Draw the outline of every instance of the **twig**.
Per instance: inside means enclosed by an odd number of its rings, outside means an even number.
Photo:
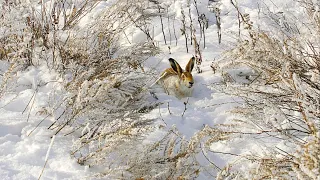
[[[283,150],[278,147],[275,147],[275,148],[284,153],[291,158],[291,159],[295,157],[296,156],[294,156],[287,152]]]
[[[56,132],[55,135],[57,135],[64,127],[68,125],[69,121],[70,123],[72,119],[71,119],[67,121],[62,125],[61,126]]]
[[[220,171],[223,170],[219,167],[209,159],[204,151],[202,144],[200,142],[200,148],[203,155],[209,163],[213,165],[214,167]]]
[[[27,105],[23,111],[22,110],[22,115],[24,113],[30,104],[32,100],[35,96],[38,90],[38,85],[37,87],[29,101]]]
[[[238,157],[242,155],[240,155],[232,153],[223,152],[208,150],[213,153],[223,154],[227,155],[238,156]]]
[[[166,126],[167,126],[167,124],[164,120],[161,113],[160,109],[160,105],[159,108],[159,112],[161,120],[163,121]]]
[[[28,137],[33,133],[44,120],[50,116],[50,114],[49,114],[39,122],[35,127],[27,136]]]
[[[166,38],[165,34],[164,29],[163,21],[161,13],[161,6],[158,5],[158,10],[160,19],[162,32],[165,44],[167,45]]]
[[[193,45],[192,38],[194,34],[194,30],[195,30],[193,27],[193,22],[191,14],[191,7],[190,0],[187,0],[188,13],[189,17],[190,25],[189,27],[190,31],[190,45]]]
[[[262,72],[254,78],[249,84],[251,84],[255,81],[261,76]]]
[[[36,95],[35,93],[33,100],[31,104],[31,106],[29,110],[27,118],[27,122],[28,122],[30,117],[31,111],[33,107],[35,100]]]
[[[170,19],[169,15],[168,6],[166,7],[167,13],[167,20],[168,24],[169,38],[170,44],[171,46],[172,37],[170,27]]]
[[[186,18],[184,12],[183,8],[182,10],[181,8],[181,13],[182,17],[181,22],[182,20],[182,25],[181,32],[183,36],[184,34],[185,40],[185,46],[188,54],[189,49],[188,51],[188,35],[186,31],[187,31],[186,28]]]
[[[127,35],[124,30],[123,32],[126,38],[130,45],[131,44],[132,44],[127,36]]]
[[[68,133],[64,134],[64,136],[67,136],[73,133],[82,127],[80,125],[79,127],[75,129]]]
[[[50,129],[62,116],[66,111],[66,108],[59,117],[46,129]]]
[[[242,105],[242,103],[238,102],[222,102],[224,103],[213,104],[201,107],[202,108],[207,108],[211,107],[224,105],[227,104],[237,104]]]
[[[28,122],[30,117],[31,111],[33,107],[35,100],[36,94],[38,91],[38,87],[39,89],[40,81],[39,84],[38,83],[33,94],[27,105],[23,111],[22,114],[26,111],[27,108],[30,104],[31,102],[31,104],[28,114],[27,118],[27,122]]]
[[[13,94],[16,96],[14,97],[7,102],[7,103],[0,107],[1,109],[5,107],[9,104],[14,100],[18,98],[18,95],[17,94]]]
[[[169,102],[167,102],[167,108],[170,115],[172,115],[171,110],[170,112]]]
[[[200,30],[200,39],[201,39],[203,34],[202,33],[202,24],[199,11],[198,7],[197,0],[194,0],[194,4],[193,4],[195,8],[197,13],[199,26]]]
[[[47,153],[45,159],[45,163],[41,172],[39,176],[38,180],[40,180],[45,168],[48,161],[49,156],[53,143],[55,139],[55,135],[54,134],[51,140],[51,142],[47,151]]]
[[[175,43],[177,47],[178,42],[177,35],[176,36],[175,22],[175,16],[173,16],[173,27],[175,40],[176,43]]]
[[[185,107],[183,113],[182,112],[182,117],[183,117],[187,109],[187,106],[186,106],[188,103],[189,98],[188,97],[186,102],[184,102]]]
[[[231,4],[234,6],[238,13],[238,34],[240,38],[241,32],[241,24],[240,15],[243,20],[244,18],[243,19],[242,15],[239,10],[238,6],[231,0]]]

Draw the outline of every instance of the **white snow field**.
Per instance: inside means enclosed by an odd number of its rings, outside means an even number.
[[[0,178],[6,180],[17,179],[38,179],[45,163],[46,154],[50,144],[50,139],[52,135],[45,125],[49,125],[49,123],[45,121],[43,123],[34,133],[28,137],[28,132],[34,128],[36,124],[40,122],[42,119],[35,117],[30,118],[26,123],[27,115],[22,115],[21,112],[15,112],[2,109],[1,112],[1,122],[0,126],[1,130],[0,143],[1,141],[0,150]],[[89,179],[90,173],[87,167],[78,165],[76,161],[70,157],[70,153],[69,149],[71,148],[72,138],[62,136],[58,136],[55,140],[51,150],[49,154],[48,159],[42,179]]]
[[[66,127],[55,138],[51,148],[50,146],[51,140],[55,132],[47,128],[59,117],[59,113],[55,113],[57,117],[46,116],[41,113],[47,106],[56,107],[54,99],[60,98],[64,89],[60,82],[64,80],[56,73],[44,66],[30,67],[25,71],[18,74],[18,88],[13,92],[8,91],[0,100],[0,180],[30,180],[39,178],[44,180],[105,179],[101,177],[95,176],[101,169],[78,164],[76,159],[70,155],[73,141],[78,137],[76,133],[68,134],[73,129]],[[203,62],[200,66],[202,73],[198,73],[194,69],[193,74],[195,82],[193,96],[179,100],[175,97],[165,94],[161,88],[156,85],[150,88],[163,103],[158,107],[144,116],[158,119],[156,123],[164,126],[166,129],[160,129],[148,135],[144,143],[154,142],[170,128],[175,127],[187,140],[205,126],[228,123],[235,116],[229,112],[232,108],[243,105],[243,101],[239,98],[220,92],[215,85],[221,83],[222,79],[221,72],[227,71],[233,76],[246,69],[235,70],[219,69],[219,73],[214,73],[210,65],[221,57],[224,51],[233,47],[236,43],[234,38],[238,31],[238,20],[237,13],[229,0],[215,0],[220,2],[221,15],[222,43],[218,42],[216,19],[207,7],[209,0],[197,0],[199,11],[205,14],[208,19],[209,27],[205,30],[206,38],[206,45],[200,44]],[[153,35],[162,53],[148,59],[145,63],[146,68],[155,69],[159,74],[165,69],[170,67],[168,59],[173,57],[183,68],[194,54],[194,47],[189,44],[189,53],[186,52],[184,36],[178,31],[178,46],[173,36],[169,41],[169,30],[174,31],[172,27],[165,27],[167,46],[164,42],[159,18],[153,20],[154,26]],[[260,144],[285,148],[280,140],[257,140],[253,142],[245,137],[236,139],[228,144],[224,142],[218,143],[211,147],[212,152],[225,152],[208,154],[215,165],[222,168],[229,162],[236,161],[237,157],[233,154],[264,154],[264,150]],[[262,29],[272,29],[268,25],[269,19],[259,13],[259,4],[264,4],[271,7],[273,11],[291,11],[296,6],[289,0],[238,0],[238,5],[243,13],[248,13],[251,20]],[[198,160],[204,167],[199,175],[198,179],[213,179],[216,175],[217,171],[203,154],[199,154]],[[170,12],[177,15],[177,19],[181,17],[181,8],[187,9],[186,0],[166,0]],[[129,46],[128,40],[132,43],[143,41],[145,37],[137,28],[128,28],[128,39],[124,38],[121,44]],[[98,16],[101,9],[109,6],[108,2],[103,2],[94,9],[79,22],[79,28],[84,27],[90,22],[92,17]],[[0,62],[1,73],[5,72],[10,66],[5,62]],[[247,164],[239,165],[238,169],[247,169]],[[192,8],[192,15],[196,17],[196,9]],[[245,81],[245,77],[239,77],[238,81]],[[36,87],[39,83],[43,84],[40,88]],[[180,20],[176,20],[176,25],[179,25]],[[299,8],[295,12],[299,15]]]
[[[0,175],[1,179],[6,180],[14,179],[18,180],[38,179],[44,166],[46,157],[54,131],[47,130],[52,123],[54,118],[37,114],[29,116],[30,110],[41,112],[37,108],[46,106],[51,101],[48,99],[54,97],[54,91],[59,91],[59,84],[55,73],[50,72],[46,69],[38,69],[32,68],[21,74],[19,80],[19,92],[13,92],[0,99],[0,107],[1,105],[0,114]],[[70,150],[73,138],[70,136],[57,135],[53,143],[51,150],[48,155],[48,161],[41,179],[88,179],[90,172],[86,166],[80,166],[70,155]],[[34,88],[39,81],[50,82],[38,89]]]

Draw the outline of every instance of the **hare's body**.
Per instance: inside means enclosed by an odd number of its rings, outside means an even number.
[[[190,88],[184,85],[183,84],[177,74],[167,74],[160,82],[167,94],[176,96],[176,97],[180,99],[184,97],[188,97],[192,96],[193,87],[190,87]]]
[[[163,87],[167,94],[176,96],[176,97],[180,99],[184,97],[188,97],[192,96],[194,80],[193,79],[191,72],[193,68],[194,64],[194,58],[191,58],[189,62],[186,67],[186,71],[184,73],[180,66],[174,59],[170,58],[169,60],[171,65],[171,68],[166,69],[161,75],[158,81],[157,82]]]

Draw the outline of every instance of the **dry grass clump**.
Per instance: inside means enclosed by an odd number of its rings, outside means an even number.
[[[241,97],[245,103],[245,107],[240,107],[232,112],[241,119],[241,124],[236,118],[230,126],[231,132],[248,135],[247,140],[259,143],[259,137],[280,144],[274,147],[265,147],[264,155],[239,155],[241,159],[236,162],[230,162],[229,166],[234,166],[226,171],[222,177],[230,176],[239,178],[260,179],[271,179],[275,178],[290,179],[294,177],[300,179],[316,179],[319,175],[319,149],[320,105],[319,101],[320,93],[320,77],[319,48],[316,40],[320,37],[318,29],[319,23],[319,12],[309,11],[315,8],[315,4],[303,0],[300,4],[305,9],[304,20],[300,22],[286,14],[286,21],[280,24],[276,14],[269,12],[275,27],[267,32],[262,30],[255,29],[253,26],[247,30],[248,37],[241,41],[237,47],[226,53],[220,66],[229,67],[249,67],[255,74],[255,78],[248,78],[245,84],[230,81],[224,91],[233,95]],[[239,169],[242,162],[256,165],[246,169]],[[233,79],[240,79],[241,75],[237,76]],[[282,142],[286,145],[281,146]]]

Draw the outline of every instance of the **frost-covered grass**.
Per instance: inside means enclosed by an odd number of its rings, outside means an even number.
[[[22,2],[21,6],[0,1],[5,13],[0,30],[1,85],[0,96],[0,175],[1,179],[37,179],[41,174],[41,179],[166,179],[225,179],[266,179],[281,178],[316,179],[319,175],[319,67],[317,62],[319,54],[319,20],[318,3],[310,1],[275,0],[271,2],[250,0],[240,2],[225,0],[213,2],[206,0],[185,0],[139,1],[116,0],[99,2],[67,0],[65,6],[48,1],[39,6],[38,1],[30,1],[35,9],[27,8],[30,2]],[[170,67],[168,59],[173,58],[184,67],[191,57],[195,55],[203,61],[198,66],[202,73],[192,72],[195,82],[193,96],[180,99],[168,95],[157,85],[150,87],[164,69]],[[218,32],[222,35],[220,44]],[[56,16],[50,16],[54,11]]]

